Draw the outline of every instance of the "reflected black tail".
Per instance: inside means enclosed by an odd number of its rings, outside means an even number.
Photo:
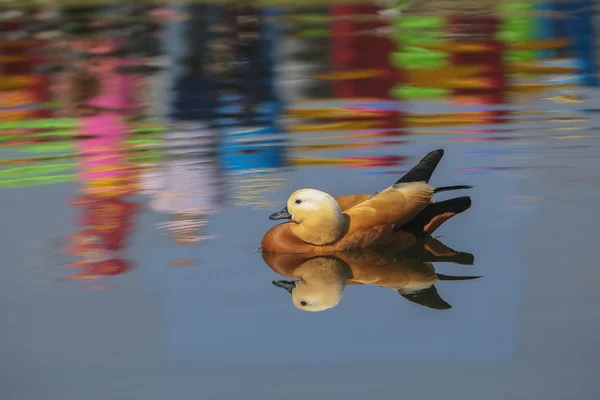
[[[408,300],[412,302],[432,309],[441,310],[446,310],[452,308],[452,306],[440,297],[434,285],[430,287],[417,292],[411,293],[402,293],[399,289],[398,293],[403,297]]]
[[[434,237],[429,236],[416,242],[414,246],[404,250],[403,254],[410,258],[418,259],[419,261],[432,263],[445,262],[455,263],[461,265],[473,265],[475,260],[473,254],[466,252],[459,252],[447,246]]]
[[[470,253],[464,252],[457,252],[451,255],[443,255],[435,256],[437,255],[432,255],[423,261],[432,262],[446,262],[455,263],[461,265],[474,265],[474,255]]]

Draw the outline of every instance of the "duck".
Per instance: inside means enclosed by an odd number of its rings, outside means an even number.
[[[438,282],[445,281],[470,280],[481,278],[477,276],[448,276],[435,271],[432,262],[450,262],[462,265],[473,265],[474,259],[473,254],[452,250],[432,236],[419,240],[411,247],[389,248],[381,251],[369,250],[345,251],[327,254],[289,254],[263,253],[263,260],[275,272],[288,278],[297,278],[297,280],[283,280],[273,281],[274,286],[284,289],[291,294],[294,306],[302,311],[315,312],[323,311],[336,307],[340,302],[347,286],[366,285],[374,285],[396,291],[399,295],[413,303],[435,310],[447,310],[453,307],[441,298],[435,286]]]
[[[334,198],[330,194],[314,189],[301,189],[294,192],[289,198],[286,207],[268,217],[272,220],[288,220],[271,228],[263,237],[261,245],[262,252],[290,254],[317,253],[321,254],[346,250],[377,249],[400,245],[411,246],[417,238],[429,236],[447,220],[471,207],[471,199],[467,196],[460,197],[438,202],[433,201],[433,195],[439,192],[473,188],[467,185],[448,186],[435,188],[429,184],[429,180],[444,154],[443,148],[430,152],[414,167],[391,186],[374,194],[355,194]]]

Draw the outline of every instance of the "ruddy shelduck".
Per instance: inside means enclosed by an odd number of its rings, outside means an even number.
[[[471,206],[471,198],[461,197],[439,202],[433,202],[432,198],[435,193],[443,191],[472,188],[468,186],[431,187],[428,182],[445,151],[439,149],[431,152],[393,185],[375,194],[364,194],[352,195],[335,198],[324,192],[313,189],[302,189],[295,192],[289,197],[286,207],[268,217],[273,220],[287,219],[290,221],[276,226],[266,233],[262,241],[262,251],[267,252],[291,254],[308,253],[326,253],[338,251],[366,249],[380,249],[401,244],[411,245],[416,238],[430,235],[444,222],[453,216],[466,210]]]

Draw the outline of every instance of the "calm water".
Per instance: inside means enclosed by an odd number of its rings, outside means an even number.
[[[300,399],[311,398],[382,399],[567,399],[590,400],[599,398],[600,273],[596,231],[600,218],[596,210],[600,201],[599,114],[569,113],[586,121],[548,122],[549,115],[518,117],[519,122],[466,128],[492,130],[484,133],[458,131],[461,127],[426,128],[430,135],[411,128],[402,136],[362,140],[398,142],[359,148],[304,150],[298,145],[361,142],[344,132],[283,133],[286,143],[279,153],[255,148],[255,158],[312,156],[327,159],[374,156],[403,156],[396,164],[371,167],[332,164],[274,167],[260,173],[247,167],[215,172],[216,161],[204,154],[195,157],[198,166],[188,169],[161,163],[159,172],[145,178],[148,183],[175,182],[187,170],[201,200],[191,202],[210,211],[197,231],[202,240],[191,246],[177,244],[165,223],[177,220],[161,201],[160,190],[130,197],[141,209],[132,219],[127,246],[119,254],[132,267],[123,273],[100,279],[63,279],[82,271],[67,265],[75,260],[64,253],[65,236],[82,230],[80,208],[69,206],[82,186],[76,182],[3,190],[0,195],[3,267],[0,272],[0,394],[7,400],[51,399],[212,398]],[[271,281],[285,279],[266,266],[257,250],[263,234],[275,224],[267,216],[281,208],[293,190],[310,186],[336,195],[375,192],[391,184],[431,149],[442,148],[447,151],[431,182],[435,185],[471,184],[472,209],[452,219],[437,232],[442,242],[453,249],[474,254],[475,264],[434,263],[437,272],[447,275],[478,275],[480,280],[437,282],[437,291],[453,309],[438,311],[410,302],[391,289],[368,285],[348,286],[339,306],[321,313],[306,313],[295,308],[288,293],[274,286]],[[593,108],[599,103],[600,93],[581,89],[585,103],[571,107],[543,100],[543,95],[530,104],[506,106],[518,109],[544,110]],[[436,113],[453,109],[443,101],[404,102],[407,111]]]

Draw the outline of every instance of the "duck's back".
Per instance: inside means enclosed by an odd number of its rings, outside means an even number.
[[[434,191],[433,187],[424,182],[413,182],[415,183],[401,184],[394,185],[378,194],[346,210],[345,214],[349,217],[350,221],[348,232],[349,234],[366,230],[373,227],[382,226],[404,225],[414,218],[430,204]]]

